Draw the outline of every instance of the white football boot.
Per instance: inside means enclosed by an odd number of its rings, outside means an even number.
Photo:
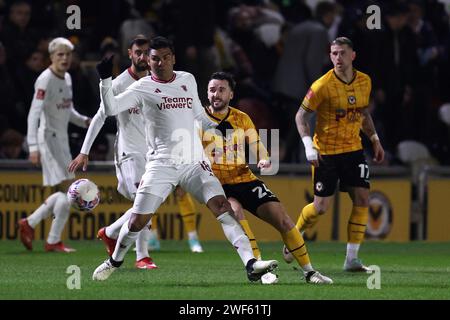
[[[332,279],[321,274],[317,271],[308,271],[310,272],[305,272],[305,279],[307,283],[316,284],[332,284],[333,282],[333,280]]]
[[[93,274],[92,279],[96,281],[103,281],[109,278],[109,277],[114,271],[118,269],[118,268],[113,266],[110,261],[111,260],[107,259],[100,265],[96,268]]]

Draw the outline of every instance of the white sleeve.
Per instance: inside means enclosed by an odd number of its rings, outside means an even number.
[[[142,105],[138,94],[136,91],[131,89],[134,85],[134,84],[129,87],[122,93],[116,96],[114,94],[112,86],[112,82],[111,78],[106,78],[108,79],[101,80],[100,85],[101,98],[105,108],[105,112],[107,116],[111,116],[119,114],[119,113],[128,109],[131,107],[142,107]]]
[[[69,121],[77,126],[84,128],[86,128],[88,127],[87,122],[88,119],[89,121],[89,117],[79,114],[74,108],[72,103],[71,110],[71,112]]]
[[[92,120],[87,131],[80,153],[87,155],[88,155],[93,144],[98,134],[103,126],[105,121],[107,117],[104,110],[103,104],[102,104],[95,115],[92,119]]]
[[[35,83],[35,89],[32,101],[27,120],[27,141],[29,148],[29,152],[33,152],[38,151],[38,143],[37,138],[38,134],[39,120],[46,100],[50,94],[48,87],[48,82],[44,79],[38,79]]]
[[[199,98],[197,88],[197,84],[195,79],[192,75],[192,86],[194,89],[193,93],[194,93],[193,107],[194,115],[195,119],[201,122],[202,129],[206,131],[206,130],[210,129],[215,128],[217,127],[217,123],[213,121],[208,117],[204,108]]]

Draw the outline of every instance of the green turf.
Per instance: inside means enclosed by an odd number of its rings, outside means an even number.
[[[381,266],[381,289],[369,290],[366,285],[369,274],[357,274],[345,273],[341,271],[344,256],[345,244],[339,243],[308,243],[309,250],[314,266],[323,273],[333,278],[335,283],[330,286],[319,286],[306,284],[299,272],[294,270],[292,265],[285,264],[281,255],[281,243],[260,243],[265,258],[277,259],[281,262],[277,272],[280,278],[278,285],[268,286],[249,283],[240,260],[229,244],[225,242],[203,242],[205,253],[195,254],[188,252],[187,242],[162,241],[162,251],[153,253],[154,260],[160,268],[156,270],[138,270],[133,268],[134,252],[129,252],[124,265],[105,282],[95,282],[91,280],[92,272],[106,257],[102,243],[98,241],[83,241],[70,243],[79,250],[73,254],[47,253],[43,252],[43,243],[38,241],[34,242],[35,251],[27,252],[19,241],[0,241],[0,299],[162,299],[166,300],[189,299],[253,300],[268,299],[291,300],[316,299],[450,299],[450,243],[413,243],[405,244],[372,242],[364,244],[360,255],[366,263]],[[69,265],[78,265],[81,269],[81,290],[68,290],[65,283],[70,275],[65,271]]]

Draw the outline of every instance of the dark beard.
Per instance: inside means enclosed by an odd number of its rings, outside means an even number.
[[[135,70],[138,72],[142,72],[148,70],[148,65],[143,66],[138,64],[134,64]]]
[[[222,102],[224,101],[220,101],[221,106],[219,107],[214,107],[214,104],[211,100],[210,102],[211,107],[214,111],[215,112],[220,112],[224,110],[229,105],[224,103]]]

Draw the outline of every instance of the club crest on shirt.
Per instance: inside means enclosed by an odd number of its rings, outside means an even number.
[[[181,85],[181,88],[185,91],[187,92],[187,88],[186,85]]]
[[[353,105],[354,104],[356,103],[356,97],[352,95],[348,97],[348,100],[349,104]]]

